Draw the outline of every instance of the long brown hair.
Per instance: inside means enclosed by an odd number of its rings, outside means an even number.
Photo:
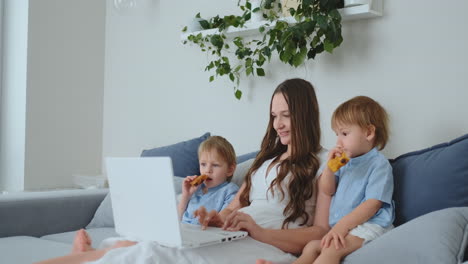
[[[275,90],[270,101],[270,114],[269,123],[258,154],[245,178],[246,187],[241,194],[240,201],[242,206],[247,206],[251,203],[249,195],[252,184],[251,177],[254,172],[266,161],[273,158],[278,158],[287,151],[287,146],[281,143],[273,126],[273,117],[271,113],[272,103],[273,97],[277,94],[281,94],[285,97],[290,115],[291,149],[291,153],[288,158],[280,162],[277,176],[270,185],[269,190],[273,191],[275,186],[279,189],[284,200],[285,192],[281,185],[289,172],[292,175],[288,184],[287,191],[289,194],[290,200],[282,213],[286,216],[282,226],[284,228],[290,223],[302,218],[300,225],[304,225],[309,221],[309,216],[305,209],[307,200],[311,199],[314,195],[314,179],[320,164],[318,154],[321,149],[320,140],[321,133],[319,119],[319,110],[314,88],[309,82],[302,79],[289,79],[280,84]]]

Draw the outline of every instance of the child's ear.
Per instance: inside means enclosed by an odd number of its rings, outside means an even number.
[[[374,125],[369,125],[367,128],[366,135],[366,139],[369,141],[373,141],[375,138],[375,133],[376,129]]]
[[[234,165],[229,166],[228,171],[228,175],[233,176],[234,172],[236,168],[236,164],[232,164]]]

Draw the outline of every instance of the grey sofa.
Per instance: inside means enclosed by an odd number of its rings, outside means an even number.
[[[440,263],[448,264],[463,263],[468,264],[468,134],[451,141],[433,146],[429,148],[404,154],[390,161],[393,168],[395,189],[394,194],[396,209],[395,229],[387,233],[358,250],[344,259],[345,264]],[[23,193],[0,195],[0,263],[29,263],[69,253],[76,230],[86,227],[92,238],[94,248],[105,238],[116,236],[107,189],[55,191],[39,193]],[[239,159],[233,182],[240,184],[252,160]],[[194,175],[188,172],[181,172],[187,175]],[[179,181],[175,187],[181,186]],[[173,178],[180,181],[183,178]]]
[[[71,251],[71,245],[73,241],[75,231],[88,225],[108,191],[107,189],[81,190],[14,193],[0,196],[0,263],[29,263],[67,254]],[[116,235],[114,228],[94,228],[88,230],[93,238],[93,245],[97,246],[102,239]]]

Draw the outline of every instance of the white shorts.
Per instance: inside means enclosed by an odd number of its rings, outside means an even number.
[[[366,222],[366,223],[359,225],[350,231],[349,234],[364,239],[363,245],[373,240],[394,228],[393,225],[388,226],[390,227],[384,228],[376,224]]]

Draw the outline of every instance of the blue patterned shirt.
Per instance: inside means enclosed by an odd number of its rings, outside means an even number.
[[[212,210],[216,210],[218,212],[224,209],[234,198],[239,189],[239,188],[235,183],[225,182],[213,188],[209,188],[206,194],[203,194],[202,190],[203,188],[201,187],[193,194],[182,217],[182,223],[194,224],[199,225],[198,219],[193,216],[194,211],[200,208],[200,206],[204,206],[208,212]]]
[[[341,219],[348,214],[365,201],[371,199],[375,199],[383,202],[382,206],[375,215],[368,220],[368,223],[373,223],[385,228],[391,225],[395,219],[394,204],[392,199],[394,186],[393,181],[392,167],[389,162],[376,148],[361,156],[352,159],[335,174],[337,181],[337,189],[332,199],[330,210],[329,221],[331,228]]]

